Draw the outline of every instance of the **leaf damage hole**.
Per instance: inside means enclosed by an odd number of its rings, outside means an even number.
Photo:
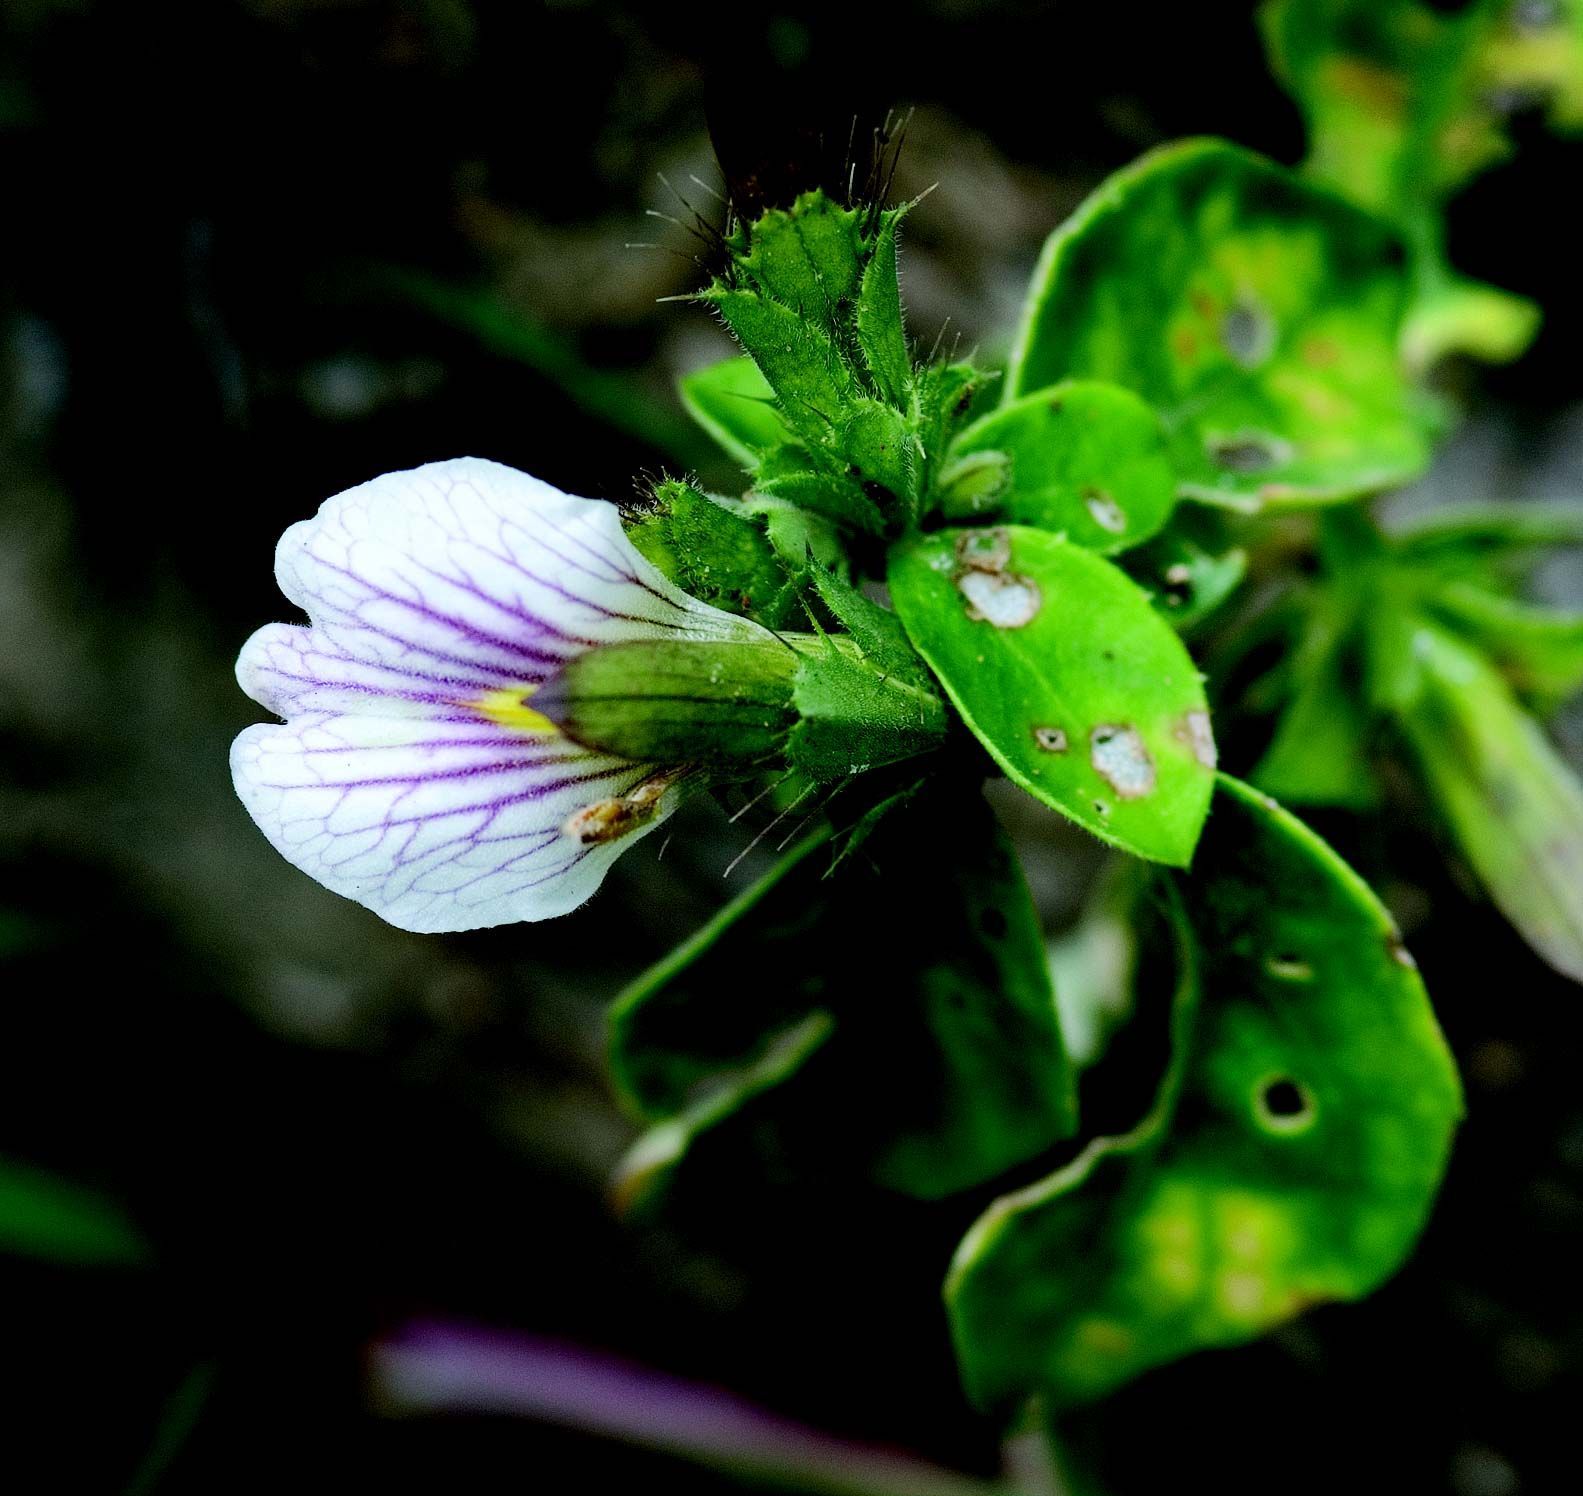
[[[1038,747],[1045,752],[1060,754],[1066,753],[1069,745],[1067,734],[1062,728],[1054,726],[1038,726],[1033,729],[1033,736]]]
[[[1150,793],[1155,788],[1156,774],[1154,763],[1137,729],[1129,725],[1100,724],[1090,734],[1090,756],[1095,772],[1108,783],[1123,800],[1139,798]]]
[[[1312,980],[1314,975],[1312,966],[1299,956],[1291,953],[1279,953],[1267,957],[1264,964],[1267,973],[1278,980],[1290,982],[1307,982]]]
[[[1084,490],[1085,505],[1094,522],[1102,529],[1111,534],[1122,534],[1128,525],[1125,512],[1109,494],[1100,489],[1089,487]]]
[[[1250,298],[1244,296],[1229,309],[1222,320],[1220,338],[1223,347],[1233,360],[1244,369],[1253,369],[1264,363],[1273,351],[1277,339],[1274,320],[1264,308]]]
[[[1255,1109],[1259,1125],[1267,1131],[1296,1132],[1311,1127],[1316,1117],[1315,1103],[1309,1091],[1291,1076],[1281,1075],[1268,1078],[1260,1084],[1256,1091]]]
[[[1208,456],[1223,471],[1238,475],[1252,475],[1268,471],[1288,459],[1291,451],[1289,444],[1269,433],[1246,431],[1237,433],[1211,436],[1207,442]]]

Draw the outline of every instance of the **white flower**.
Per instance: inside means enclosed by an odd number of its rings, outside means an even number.
[[[252,635],[237,661],[237,678],[247,695],[287,720],[246,729],[232,746],[231,769],[242,802],[274,846],[299,869],[405,930],[449,931],[548,918],[573,909],[594,894],[615,856],[670,814],[676,795],[674,766],[635,763],[580,747],[531,708],[533,690],[568,660],[594,646],[635,640],[764,638],[757,626],[689,598],[657,572],[628,542],[612,504],[572,496],[498,463],[466,457],[380,477],[326,500],[316,517],[288,528],[277,548],[276,574],[283,593],[309,615],[311,626],[272,624]]]

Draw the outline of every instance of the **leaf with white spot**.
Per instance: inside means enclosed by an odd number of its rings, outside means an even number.
[[[1008,776],[1028,792],[1109,842],[1153,860],[1185,866],[1191,855],[1212,796],[1215,751],[1201,678],[1179,639],[1138,587],[1110,563],[1048,531],[1008,525],[991,529],[947,530],[909,539],[892,550],[888,577],[893,603],[915,646],[936,673],[965,722]]]
[[[1075,542],[1104,555],[1130,549],[1163,527],[1176,502],[1176,477],[1160,421],[1148,405],[1127,389],[1091,381],[1069,381],[1012,401],[969,425],[953,442],[937,480],[940,509],[949,520],[991,519],[1062,532]]]

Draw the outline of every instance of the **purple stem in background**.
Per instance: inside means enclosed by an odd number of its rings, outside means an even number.
[[[434,1321],[413,1322],[370,1348],[371,1385],[381,1407],[396,1414],[472,1413],[517,1415],[614,1438],[790,1488],[830,1496],[1017,1496],[1013,1489],[946,1470],[904,1453],[839,1439],[780,1417],[721,1390],[676,1379],[597,1352],[535,1336]]]

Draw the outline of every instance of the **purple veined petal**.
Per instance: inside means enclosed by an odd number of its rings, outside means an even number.
[[[446,715],[477,694],[532,688],[577,653],[596,645],[637,639],[762,637],[758,626],[700,603],[663,578],[629,543],[612,504],[568,495],[537,479],[489,460],[462,458],[382,476],[327,500],[314,518],[289,527],[277,547],[276,574],[284,594],[309,614],[311,631],[280,625],[260,631],[243,650],[237,672],[244,691],[284,715],[302,709]]]
[[[554,917],[581,905],[597,890],[613,858],[667,817],[676,797],[652,769],[586,750],[554,733],[523,734],[488,722],[310,712],[286,723],[248,727],[233,743],[231,765],[238,794],[269,841],[294,865],[337,893],[354,899],[399,928],[420,932],[456,931]]]

